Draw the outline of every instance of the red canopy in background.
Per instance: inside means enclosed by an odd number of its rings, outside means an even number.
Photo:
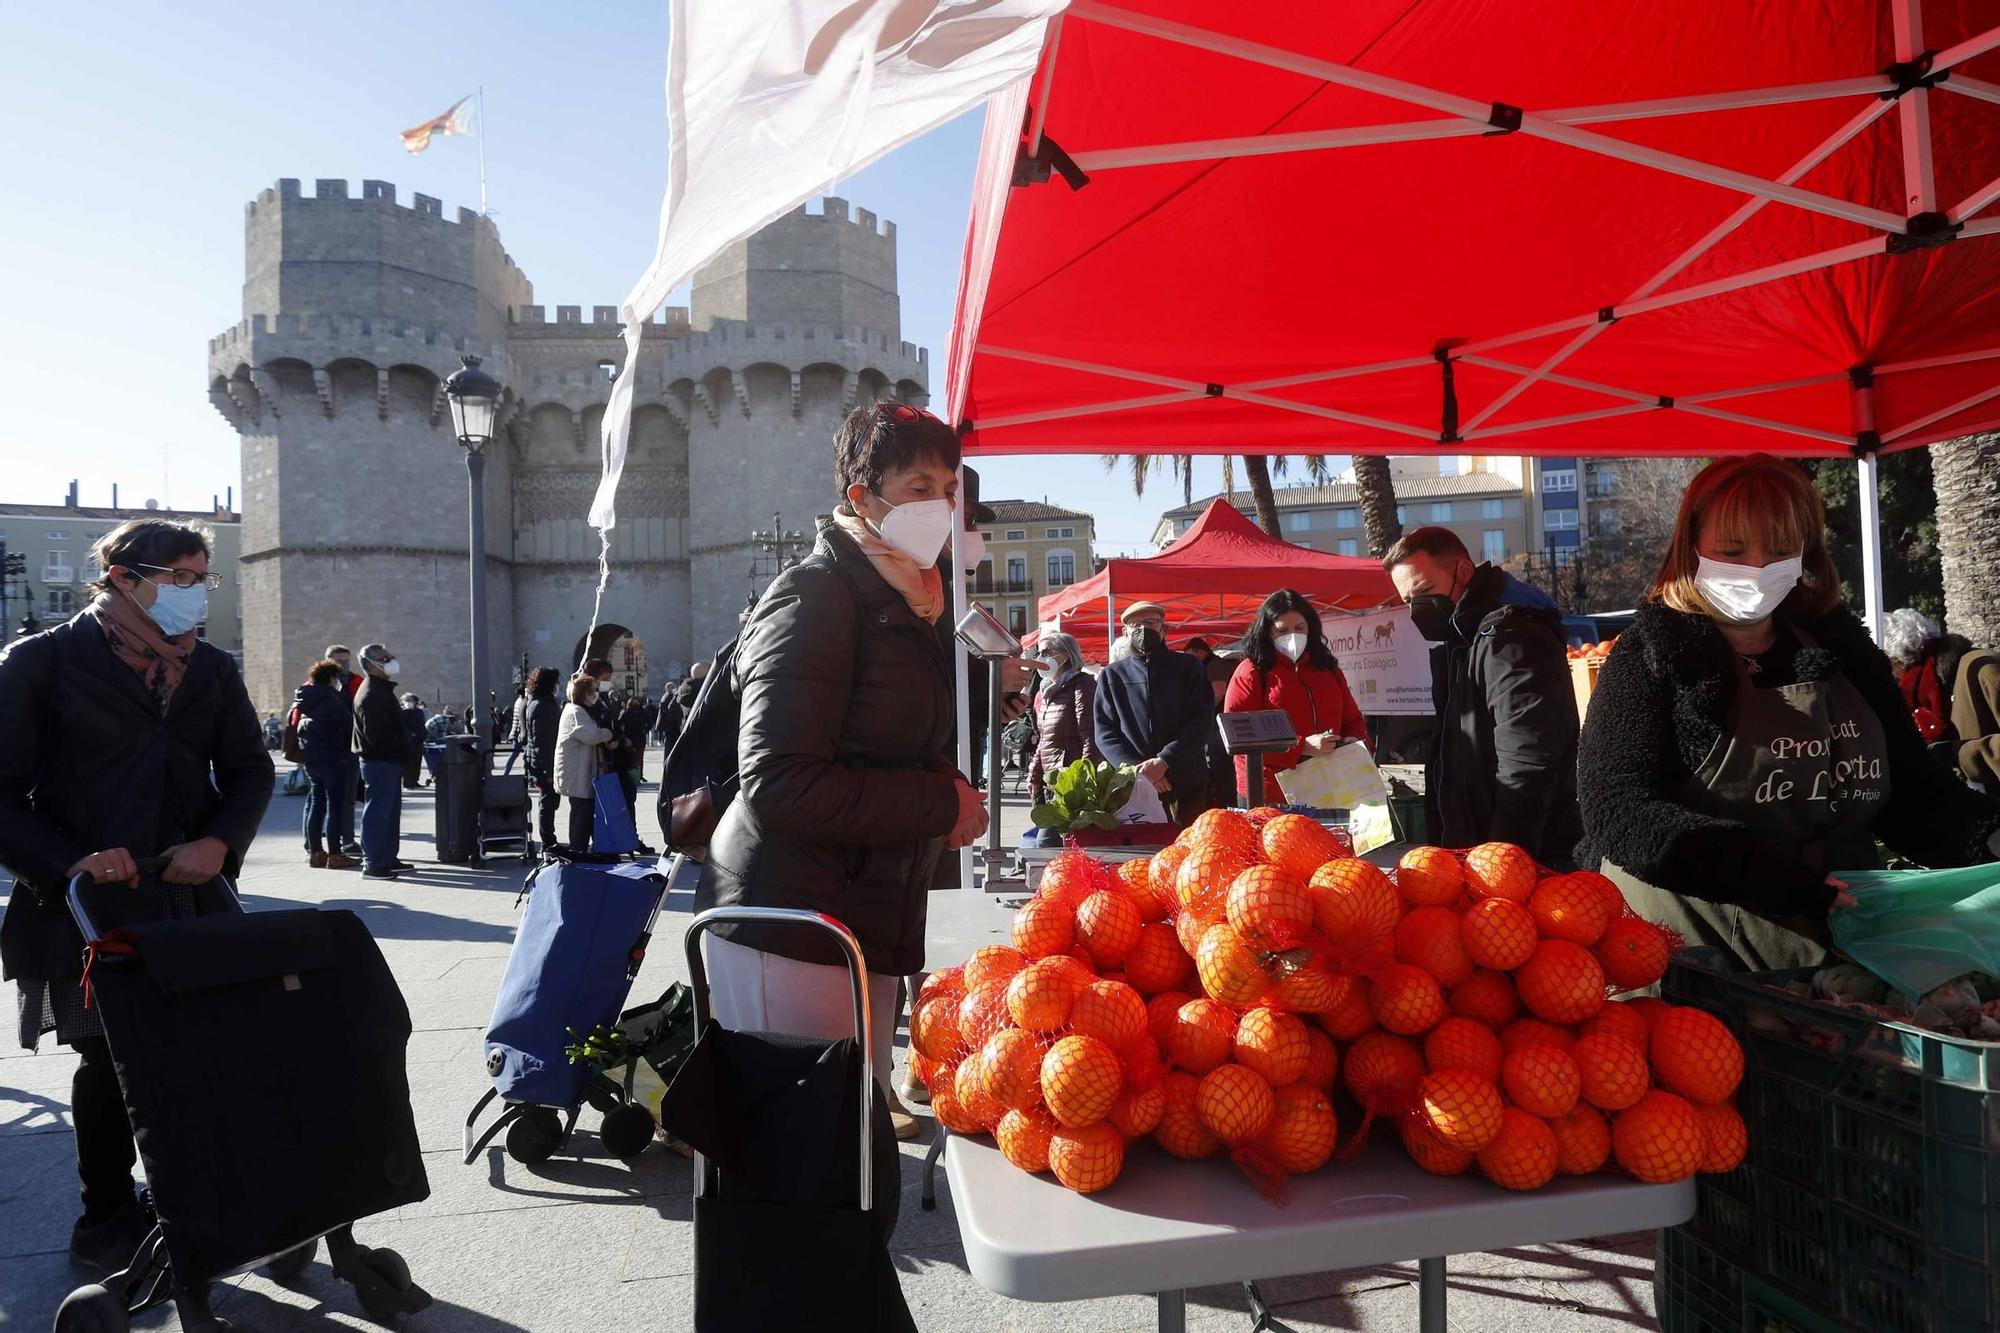
[[[2000,0],[1714,0],[1637,6],[1593,0],[1279,0],[1227,5],[1207,0],[1075,0],[1052,32],[1034,83],[991,104],[952,342],[948,401],[971,453],[1425,452],[1623,456],[1891,451],[2000,426]]]
[[[1063,631],[1076,635],[1088,658],[1103,661],[1117,612],[1139,600],[1157,601],[1169,611],[1169,636],[1177,645],[1186,636],[1238,638],[1266,597],[1284,587],[1298,592],[1325,610],[1368,610],[1395,599],[1394,586],[1379,563],[1371,559],[1328,554],[1272,538],[1224,500],[1214,500],[1189,529],[1156,556],[1112,559],[1097,574],[1040,599],[1037,618],[1042,626],[1060,622]]]

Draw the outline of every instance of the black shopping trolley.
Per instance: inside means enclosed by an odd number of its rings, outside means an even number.
[[[426,1198],[428,1187],[409,1099],[405,1060],[411,1020],[397,984],[366,926],[350,911],[305,909],[244,913],[233,885],[221,876],[192,889],[194,916],[173,911],[174,888],[157,881],[166,858],[139,860],[140,887],[71,880],[67,904],[88,946],[84,996],[100,1016],[145,1172],[152,1228],[123,1272],[73,1291],[57,1311],[57,1333],[123,1333],[133,1315],[172,1299],[188,1333],[227,1329],[207,1304],[208,1284],[260,1266],[281,1282],[297,1277],[325,1238],[336,1274],[353,1284],[367,1313],[381,1321],[431,1303],[395,1251],[361,1246],[351,1234],[355,1220]]]
[[[863,955],[853,935],[834,918],[809,911],[742,907],[712,909],[695,918],[685,936],[698,1040],[666,1092],[661,1117],[668,1129],[694,1147],[695,1329],[832,1327],[915,1333],[888,1250],[899,1207],[899,1153],[884,1101],[877,1095],[870,1054],[870,1006]],[[741,922],[779,923],[831,933],[844,951],[853,984],[855,1037],[834,1039],[722,1029],[713,1019],[700,938],[713,927]],[[783,1280],[773,1280],[772,1257],[783,1256]]]

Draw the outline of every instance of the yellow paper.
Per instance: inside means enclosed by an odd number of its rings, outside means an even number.
[[[1365,745],[1352,741],[1320,756],[1305,759],[1296,768],[1277,773],[1277,780],[1289,803],[1320,809],[1346,809],[1349,813],[1349,830],[1357,856],[1386,845],[1394,840],[1387,785]]]

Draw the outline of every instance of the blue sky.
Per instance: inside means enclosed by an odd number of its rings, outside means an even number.
[[[232,4],[105,6],[10,6],[0,57],[0,172],[0,263],[11,307],[0,323],[0,500],[55,503],[75,477],[86,503],[107,503],[113,481],[127,504],[149,497],[196,508],[238,481],[236,437],[205,400],[205,341],[239,319],[244,202],[280,177],[377,178],[442,198],[449,213],[478,203],[477,155],[470,139],[444,139],[412,158],[396,135],[485,85],[491,210],[544,305],[617,303],[651,256],[666,166],[662,87],[667,36],[664,2],[612,5],[356,3],[254,11]],[[933,366],[943,366],[979,126],[975,112],[842,184],[840,193],[898,223],[905,337],[933,348]],[[1145,502],[1094,459],[993,460],[981,466],[986,495],[1043,498],[1096,513],[1105,549],[1142,547],[1159,512],[1181,498],[1163,479]],[[1219,462],[1197,459],[1196,492],[1219,490]]]

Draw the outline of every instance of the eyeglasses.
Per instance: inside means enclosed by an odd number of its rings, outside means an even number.
[[[925,419],[929,414],[907,403],[895,402],[883,402],[878,404],[876,409],[878,417],[902,424],[914,423]]]
[[[218,573],[200,573],[191,570],[163,567],[134,562],[134,567],[171,575],[170,580],[175,587],[185,589],[194,587],[198,582],[203,584],[211,591],[220,589],[223,584],[223,577]]]

